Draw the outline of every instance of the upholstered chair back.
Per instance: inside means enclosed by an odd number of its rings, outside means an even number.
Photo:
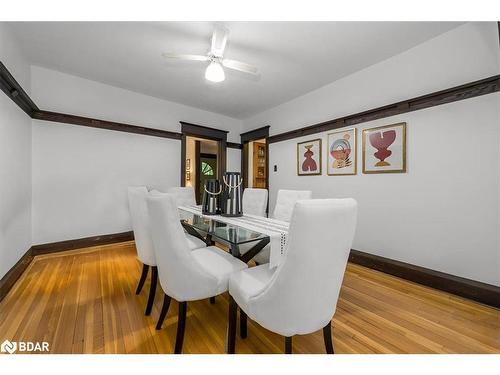
[[[176,198],[173,194],[160,194],[147,197],[148,208],[151,226],[151,230],[157,262],[160,282],[165,293],[180,302],[203,298],[207,295],[216,295],[217,291],[211,291],[217,283],[215,277],[204,271],[191,254],[179,217]]]
[[[129,187],[128,190],[129,210],[131,218],[132,226],[139,260],[144,264],[151,266],[156,266],[156,260],[149,225],[149,219],[146,199],[149,193],[145,186],[138,187]]]
[[[275,219],[289,222],[291,219],[293,210],[296,202],[299,200],[312,199],[312,191],[285,190],[278,190],[276,203],[274,211],[272,217]]]
[[[316,199],[297,201],[291,221],[285,259],[278,267],[267,287],[250,301],[248,314],[266,328],[286,336],[311,333],[325,326],[332,318],[335,312],[344,274],[356,227],[357,205],[355,199]]]
[[[179,206],[189,206],[196,205],[196,202],[195,191],[193,187],[170,187],[172,188],[168,188],[167,193],[175,195],[177,204]]]
[[[246,188],[243,193],[242,203],[243,207],[243,213],[248,214],[266,217],[266,213],[268,194],[268,189],[250,188]]]

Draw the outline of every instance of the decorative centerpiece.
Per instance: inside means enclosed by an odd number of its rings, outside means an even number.
[[[223,185],[221,201],[221,212],[222,216],[230,216],[235,217],[243,215],[242,206],[242,188],[241,190],[242,180],[240,172],[226,172],[223,177]]]
[[[206,215],[214,215],[220,213],[220,196],[222,191],[222,187],[217,179],[210,179],[205,181],[204,190],[202,201],[202,213]]]

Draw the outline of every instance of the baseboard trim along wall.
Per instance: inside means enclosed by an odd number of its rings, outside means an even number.
[[[500,309],[500,287],[464,278],[376,255],[352,249],[349,258],[350,262],[356,264],[439,290],[495,307]],[[133,231],[82,238],[32,246],[23,256],[7,273],[0,281],[0,302],[4,298],[31,262],[35,256],[89,247],[129,241],[134,239]]]
[[[33,256],[52,253],[89,247],[109,244],[121,242],[130,241],[134,239],[133,232],[131,231],[119,233],[95,236],[83,238],[36,245],[32,246],[31,250]]]
[[[95,236],[78,239],[62,241],[59,242],[35,245],[28,249],[18,262],[8,271],[0,281],[0,303],[15,284],[22,274],[33,260],[35,256],[40,255],[60,252],[82,248],[90,247],[122,242],[130,241],[134,239],[133,232],[131,231],[119,233]]]
[[[352,249],[349,258],[350,262],[410,281],[472,300],[488,305],[500,308],[500,287],[468,279],[403,262]]]
[[[21,258],[4,276],[0,281],[0,303],[12,288],[23,273],[32,261],[33,257],[30,247]]]

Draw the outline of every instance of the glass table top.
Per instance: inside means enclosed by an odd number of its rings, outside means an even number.
[[[179,209],[182,225],[188,225],[195,229],[209,234],[213,237],[216,237],[222,241],[232,245],[237,245],[247,243],[264,239],[269,237],[267,235],[240,227],[238,226],[220,222],[213,218],[204,217],[190,212]]]

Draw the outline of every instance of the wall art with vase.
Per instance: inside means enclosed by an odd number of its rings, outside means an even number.
[[[363,173],[402,173],[406,172],[406,122],[363,130],[362,141],[363,165]]]
[[[321,175],[321,170],[322,166],[321,157],[322,150],[321,149],[321,139],[315,139],[313,140],[306,141],[297,144],[297,174],[300,176],[317,175]]]
[[[328,134],[327,149],[327,174],[331,176],[350,175],[355,175],[357,172],[357,152],[356,129],[352,128]]]

